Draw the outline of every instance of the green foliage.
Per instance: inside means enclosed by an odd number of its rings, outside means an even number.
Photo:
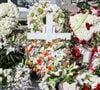
[[[57,77],[53,78],[55,77],[51,78],[50,78],[48,82],[48,83],[52,89],[55,88],[57,81],[58,83],[59,78]]]
[[[68,82],[70,84],[74,82],[74,77],[70,76],[69,77],[65,77],[64,82]]]
[[[5,48],[1,48],[0,51],[0,68],[9,68],[16,65],[20,62],[23,61],[21,60],[25,58],[24,55],[24,49],[19,47],[18,49],[15,49],[15,51],[11,51],[11,52],[7,54],[7,49]]]
[[[98,8],[100,8],[100,0],[96,0],[95,3],[98,4]]]
[[[5,68],[3,69],[7,68],[10,68],[17,65],[18,63],[25,59],[25,50],[23,46],[23,44],[24,44],[26,40],[25,33],[22,31],[17,31],[19,30],[15,31],[10,34],[6,36],[6,42],[7,40],[6,45],[2,45],[2,48],[0,48],[0,68]],[[14,50],[9,51],[9,49],[10,47],[14,49]],[[0,43],[1,43],[5,42],[5,38],[4,40],[0,41]]]
[[[90,9],[90,7],[88,3],[86,2],[80,2],[76,5],[82,10]]]
[[[96,33],[92,39],[91,38],[90,45],[95,46],[95,47],[100,46],[100,33]]]
[[[97,75],[100,77],[100,66],[96,68],[95,73]]]

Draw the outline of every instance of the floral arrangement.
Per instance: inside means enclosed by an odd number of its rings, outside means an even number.
[[[0,85],[3,85],[3,88],[7,90],[12,90],[10,89],[14,90],[17,89],[18,90],[24,88],[26,86],[30,86],[31,84],[30,78],[30,74],[26,74],[29,73],[30,73],[30,69],[26,66],[22,66],[24,65],[22,61],[21,63],[20,63],[16,66],[12,68],[4,69],[0,68]]]
[[[76,36],[77,37],[78,37],[80,41],[85,40],[85,41],[89,41],[93,35],[93,33],[95,33],[100,32],[99,25],[100,27],[100,17],[92,14],[89,14],[89,13],[88,9],[84,15],[84,13],[80,13],[73,15],[75,16],[70,16],[70,21],[69,21],[71,28]]]
[[[3,3],[1,4],[0,5],[0,14],[1,12],[0,17],[0,38],[2,36],[3,37],[8,34],[12,32],[11,31],[17,27],[18,26],[19,12],[17,7],[15,7],[17,6],[12,3]]]
[[[46,43],[45,41],[41,40],[34,40],[30,42],[26,41],[26,35],[25,37],[26,32],[20,31],[20,34],[18,30],[13,32],[12,31],[18,23],[19,14],[18,10],[14,4],[10,3],[6,3],[4,4],[0,4],[0,11],[3,14],[0,14],[0,63],[0,85],[4,85],[4,89],[9,90],[13,90],[17,89],[19,90],[24,88],[25,85],[25,87],[32,86],[33,88],[33,82],[35,78],[38,79],[39,83],[38,85],[41,90],[47,90],[51,89],[55,90],[56,85],[60,83],[67,82],[67,85],[71,85],[74,83],[78,85],[80,89],[81,90],[95,90],[100,89],[100,42],[99,44],[100,38],[99,32],[100,32],[99,28],[100,24],[100,18],[98,15],[94,14],[90,14],[88,10],[83,14],[84,13],[79,13],[73,16],[70,16],[69,22],[70,22],[71,29],[72,29],[74,33],[73,37],[76,37],[72,39],[74,40],[68,41],[70,40],[65,40],[57,39],[52,42]],[[67,17],[66,13],[57,6],[53,4],[52,3],[51,5],[49,1],[43,1],[39,0],[39,3],[35,3],[34,5],[31,9],[28,16],[28,28],[32,30],[38,31],[42,31],[42,27],[46,24],[46,14],[49,12],[53,12],[54,15],[53,20],[53,24],[56,28],[56,32],[60,32],[64,31],[66,22],[65,18]],[[89,51],[90,55],[87,62],[84,62],[84,55]],[[89,43],[85,43],[85,40],[91,42]],[[77,43],[77,41],[82,43],[84,44]],[[7,36],[5,38],[1,38],[5,36]],[[2,7],[3,10],[1,10]],[[4,6],[6,5],[7,7]]]
[[[76,62],[78,66],[79,64],[79,69],[77,69],[77,74],[75,80],[80,89],[78,90],[96,90],[96,89],[98,90],[100,87],[100,79],[99,81],[100,77],[100,71],[99,73],[100,65],[100,50],[99,46],[98,48],[95,47],[90,49],[92,50],[90,51],[91,53],[89,58],[87,62],[88,63],[84,63],[83,59],[85,60],[89,57],[86,56],[85,54],[87,54],[89,48],[90,47],[86,48],[85,45],[82,46],[82,45],[78,46],[74,46],[74,52],[73,50],[74,54],[73,54],[74,56],[72,57],[75,57],[77,61]],[[87,49],[84,49],[87,51],[82,51],[82,48],[84,47]],[[84,55],[85,55],[85,57],[88,57],[86,58],[84,59]]]
[[[98,54],[97,57],[96,56],[92,63],[92,73],[91,70],[85,69],[84,70],[80,68],[80,70],[78,76],[77,75],[76,80],[81,89],[85,90],[85,89],[90,90],[94,90],[98,89],[96,90],[100,89],[100,74],[98,70],[99,68],[100,70],[100,54]]]
[[[0,62],[0,67],[4,68],[8,68],[16,65],[20,62],[21,62],[22,59],[25,59],[24,51],[25,52],[23,48],[24,47],[14,45],[6,44],[2,42],[0,42],[0,60],[1,64]],[[5,45],[4,46],[4,44],[5,44]]]
[[[94,75],[91,73],[87,71],[83,73],[79,75],[78,75],[77,79],[76,79],[81,88],[81,89],[86,90],[96,90],[100,89],[100,77],[96,75]]]
[[[39,85],[42,90],[49,90],[48,86],[52,87],[54,89],[56,85],[56,83],[60,80],[64,81],[68,81],[70,83],[74,82],[74,79],[71,77],[74,75],[75,71],[78,67],[78,66],[74,64],[76,63],[71,63],[72,56],[70,46],[71,46],[71,42],[70,41],[60,40],[55,40],[53,44],[53,42],[47,44],[42,41],[35,41],[26,48],[26,52],[27,52],[29,58],[28,59],[26,62],[29,66],[30,68],[31,66],[31,70],[36,73],[41,81]]]
[[[46,16],[47,12],[52,12],[53,14],[53,26],[55,27],[56,31],[56,32],[60,32],[64,30],[65,32],[65,28],[64,27],[66,23],[67,17],[66,19],[67,15],[66,16],[67,12],[64,11],[66,10],[59,9],[61,8],[54,4],[50,4],[48,1],[40,2],[39,0],[39,3],[36,3],[34,4],[29,12],[27,22],[28,20],[28,28],[35,31],[42,31],[42,27],[46,24]]]

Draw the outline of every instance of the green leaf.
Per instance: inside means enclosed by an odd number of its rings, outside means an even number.
[[[53,88],[55,88],[56,84],[58,80],[58,78],[50,78],[48,82],[49,85]]]
[[[67,75],[64,79],[64,82],[66,82],[70,84],[74,82],[74,77],[71,76],[67,77]]]

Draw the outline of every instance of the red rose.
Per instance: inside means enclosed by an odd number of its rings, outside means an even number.
[[[74,41],[77,42],[79,42],[80,41],[78,37],[74,37]]]
[[[84,90],[90,90],[89,86],[85,83],[84,82],[83,89]]]
[[[92,6],[93,9],[97,10],[97,6]]]
[[[43,63],[42,59],[37,59],[37,64],[41,65]]]
[[[96,33],[93,33],[93,37],[96,37]]]
[[[97,84],[96,90],[100,90],[100,84]]]
[[[90,27],[93,25],[91,24],[89,24],[88,21],[85,25],[88,31],[89,29],[90,31]]]
[[[75,57],[79,57],[81,54],[79,48],[75,46],[73,50],[73,54]]]
[[[80,43],[83,44],[87,44],[87,41],[85,40],[81,40]]]

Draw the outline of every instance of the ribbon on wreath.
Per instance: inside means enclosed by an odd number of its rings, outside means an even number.
[[[92,62],[97,58],[98,54],[99,52],[100,54],[100,47],[95,47],[91,49],[92,52],[91,57],[89,61],[88,68],[89,70],[94,71],[96,69],[94,68],[93,67]]]
[[[87,64],[85,63],[89,64],[87,66],[88,70],[93,71],[96,69],[94,68],[93,67],[92,62],[97,58],[99,53],[100,53],[100,47],[86,48],[81,48],[77,46],[75,46],[73,51],[74,53],[75,58],[76,57],[80,57],[82,54],[83,58],[83,63]]]

